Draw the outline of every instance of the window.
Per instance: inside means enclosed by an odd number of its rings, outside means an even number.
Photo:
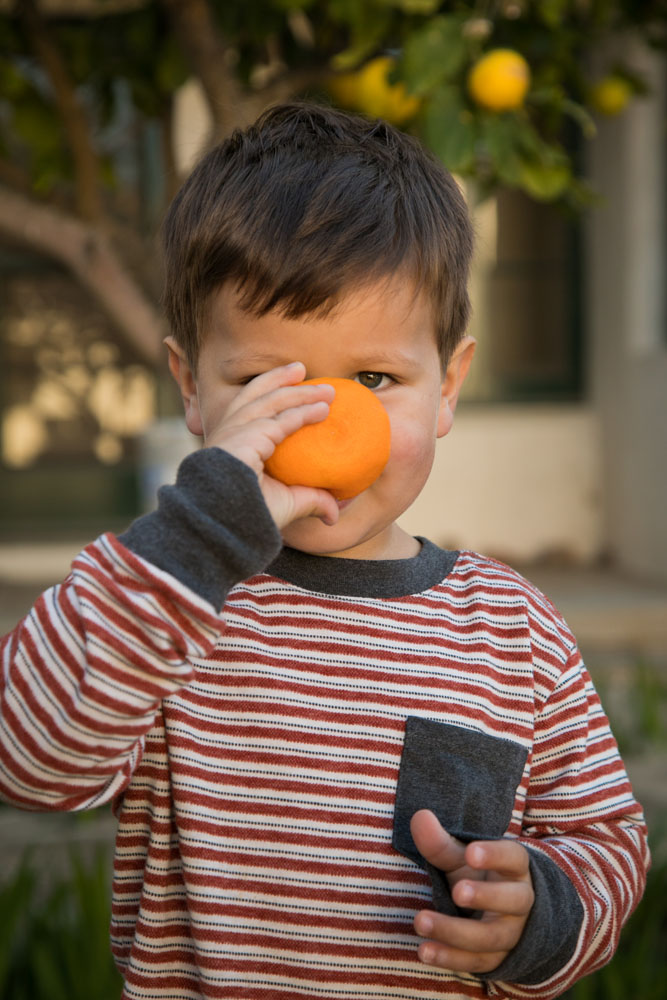
[[[470,332],[478,339],[478,352],[466,390],[466,399],[476,401],[544,401],[577,399],[581,390],[581,378],[580,223],[556,206],[536,203],[518,192],[506,190],[480,204],[474,212],[477,235],[477,253],[472,283],[473,317]]]
[[[3,515],[0,529],[5,535],[44,524],[45,528],[70,525],[83,533],[138,512],[137,437],[155,416],[155,375],[131,355],[102,311],[68,273],[39,258],[9,249],[0,258],[0,506]]]

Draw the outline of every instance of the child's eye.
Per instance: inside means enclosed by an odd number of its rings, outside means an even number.
[[[380,372],[364,371],[356,374],[356,381],[367,388],[373,390],[386,387],[390,384],[391,380],[390,376]]]

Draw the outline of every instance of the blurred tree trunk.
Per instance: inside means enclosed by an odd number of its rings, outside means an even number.
[[[48,28],[34,0],[18,0],[16,10],[24,27],[28,40],[36,59],[48,77],[51,84],[54,101],[59,113],[74,163],[76,204],[77,212],[82,218],[92,221],[100,221],[104,214],[100,186],[100,168],[84,109],[79,101],[64,59],[49,33]]]
[[[283,65],[276,59],[276,72],[270,74],[263,86],[255,88],[243,87],[234,70],[234,50],[219,28],[212,7],[207,0],[160,0],[168,14],[174,33],[180,44],[193,73],[201,83],[213,121],[213,142],[252,122],[267,105],[286,100],[323,77],[324,69],[295,70]]]
[[[156,308],[121,262],[106,236],[100,228],[18,194],[0,186],[0,230],[13,239],[19,241],[65,265],[96,298],[116,324],[124,337],[147,364],[154,366],[161,355],[161,342],[167,331]]]
[[[29,174],[9,159],[0,162],[0,233],[60,262],[69,269],[112,318],[120,334],[149,366],[155,366],[161,356],[161,343],[166,331],[157,303],[157,294],[144,290],[153,287],[155,254],[146,251],[146,240],[137,224],[110,211],[99,158],[87,110],[65,56],[47,18],[51,16],[37,0],[17,0],[12,15],[21,28],[27,48],[48,83],[50,101],[59,121],[71,158],[73,175],[69,200],[65,188],[55,188],[48,203],[33,196]],[[245,86],[236,75],[234,46],[221,33],[210,0],[157,0],[167,15],[172,33],[193,74],[200,82],[214,122],[213,141],[252,121],[267,104],[289,97],[312,80],[314,73],[290,70],[277,58],[275,72],[268,73],[261,87]],[[179,186],[172,149],[171,94],[160,114],[167,202]]]

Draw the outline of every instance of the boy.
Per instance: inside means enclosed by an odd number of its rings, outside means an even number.
[[[79,555],[65,584],[48,592],[4,643],[1,792],[8,801],[32,809],[82,809],[113,800],[118,822],[111,943],[129,998],[279,998],[554,997],[611,956],[623,923],[641,895],[648,858],[644,824],[604,715],[568,628],[547,600],[507,567],[469,552],[446,552],[401,530],[396,523],[429,475],[436,440],[449,432],[474,345],[465,334],[471,231],[465,205],[453,180],[411,139],[386,126],[308,104],[277,107],[206,155],[176,198],[165,225],[169,364],[182,392],[188,426],[206,446],[183,462],[175,486],[162,488],[158,510],[138,520],[119,538],[106,534]],[[326,491],[284,486],[264,474],[264,463],[284,436],[325,417],[334,390],[299,383],[317,375],[354,378],[374,390],[390,415],[393,453],[380,479],[355,499],[339,503]]]

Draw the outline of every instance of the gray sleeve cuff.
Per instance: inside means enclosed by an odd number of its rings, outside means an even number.
[[[524,843],[529,852],[531,873],[535,895],[535,900],[520,940],[501,965],[491,972],[479,977],[487,980],[511,982],[523,985],[532,985],[544,982],[562,970],[575,951],[584,915],[583,906],[570,880],[551,858],[539,851],[531,849]]]
[[[229,589],[238,582],[264,570],[281,550],[282,539],[263,499],[255,473],[250,467],[218,448],[205,448],[188,456],[180,465],[175,485],[163,487],[158,491],[158,509],[139,518],[119,537],[120,542],[133,552],[174,577],[220,610]]]

